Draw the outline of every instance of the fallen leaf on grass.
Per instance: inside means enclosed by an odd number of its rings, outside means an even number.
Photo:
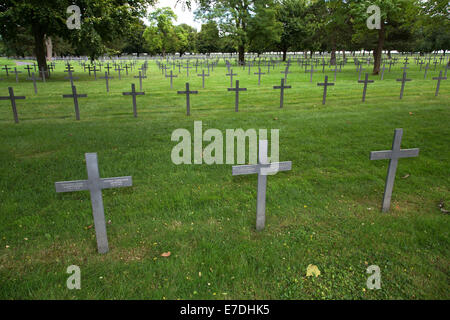
[[[307,277],[314,276],[318,277],[321,273],[317,266],[315,265],[310,264],[309,266],[308,264],[306,275]]]
[[[94,226],[92,224],[88,226],[87,225],[86,229],[90,229]]]
[[[164,257],[169,257],[171,254],[170,250],[169,252],[162,253],[161,256]]]
[[[411,174],[406,174],[406,175],[402,177],[402,179],[406,179],[411,176],[409,175]]]

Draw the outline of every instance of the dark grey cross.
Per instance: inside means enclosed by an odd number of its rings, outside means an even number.
[[[31,76],[30,70],[34,69],[29,66],[31,65],[27,65],[24,69],[26,69],[28,72],[28,77],[32,77]]]
[[[420,65],[420,70],[418,71],[421,71],[422,67],[422,65],[426,64],[425,63],[422,59],[419,64],[418,62],[418,65]]]
[[[402,158],[417,157],[419,154],[419,148],[411,149],[400,149],[403,131],[403,129],[395,129],[394,139],[393,141],[392,150],[382,151],[375,151],[370,153],[370,160],[390,159],[390,161],[386,180],[384,193],[383,200],[382,211],[385,212],[389,211],[393,187],[394,186],[395,176],[398,164],[398,159]]]
[[[279,72],[285,75],[284,76],[285,83],[287,83],[287,75],[293,72],[289,72],[289,67],[288,65],[285,69],[285,71]]]
[[[107,68],[107,73],[109,76],[110,72],[110,69],[113,67],[111,67],[109,62],[108,62],[105,67],[106,70]]]
[[[170,78],[170,87],[172,90],[173,86],[173,78],[179,77],[177,75],[173,75],[173,73],[171,69],[170,71],[170,75],[165,75],[166,78]]]
[[[285,86],[284,79],[283,77],[281,80],[281,85],[279,86],[273,86],[273,89],[280,89],[280,108],[283,108],[284,102],[284,90],[286,89],[290,89],[293,87],[289,86]]]
[[[76,115],[76,120],[80,120],[79,108],[78,103],[78,98],[82,98],[87,97],[87,94],[77,94],[76,87],[77,86],[72,86],[72,95],[63,95],[63,98],[73,98],[74,102],[75,111]]]
[[[382,73],[381,76],[381,80],[385,79],[384,78],[385,69],[386,65],[387,64],[383,63]]]
[[[405,66],[399,69],[403,70],[403,72],[405,72],[410,68],[405,65]]]
[[[38,80],[40,79],[35,77],[35,73],[33,72],[31,77],[29,78],[28,79],[28,80],[32,80],[33,81],[34,91],[36,95],[37,93],[37,87],[36,80]]]
[[[18,68],[14,67],[14,71],[17,84],[19,81],[18,74],[23,72],[21,71],[17,71],[17,69]]]
[[[96,65],[95,64],[92,70],[94,74],[94,80],[97,80],[97,71],[101,71],[99,69],[98,70]]]
[[[128,69],[131,67],[127,65],[129,64],[125,64],[124,67],[126,71],[126,75],[128,76]]]
[[[362,68],[362,64],[359,64],[359,67],[358,72],[359,70],[358,80],[361,80],[361,77],[362,71],[366,71]]]
[[[429,67],[429,63],[427,63],[425,67],[424,79],[426,79],[427,75],[427,71],[428,72],[430,65]]]
[[[187,66],[182,68],[186,68],[187,72],[187,77],[189,77],[189,69],[192,68],[193,68],[193,67],[189,65],[189,60],[186,64],[186,65]]]
[[[433,63],[434,65],[434,71],[436,71],[436,69],[438,62],[436,59]]]
[[[145,75],[143,76],[140,70],[139,72],[139,76],[134,76],[134,78],[139,78],[140,90],[141,92],[142,90],[142,79],[147,78]]]
[[[9,72],[8,71],[13,68],[10,68],[6,65],[1,69],[6,71],[6,76],[9,77]]]
[[[186,102],[187,116],[190,116],[190,94],[198,94],[198,91],[190,91],[189,87],[189,83],[186,83],[186,90],[184,91],[178,91],[177,94],[185,94],[186,96]]]
[[[106,91],[109,92],[109,79],[113,79],[113,77],[108,76],[107,72],[105,72],[105,76],[104,77],[100,77],[100,79],[105,79],[106,85]]]
[[[136,92],[135,89],[135,83],[131,84],[131,92],[123,92],[123,95],[130,95],[132,96],[133,108],[134,117],[137,117],[137,111],[136,96],[139,95],[145,95],[145,93],[143,92]]]
[[[231,69],[230,73],[226,74],[226,76],[230,76],[230,86],[233,87],[233,76],[237,76],[237,74],[233,74],[233,69]],[[209,75],[209,72],[208,73]]]
[[[402,82],[402,84],[400,94],[400,99],[402,99],[403,95],[406,82],[411,81],[412,81],[411,79],[407,79],[407,75],[406,72],[403,72],[403,75],[402,79],[398,79],[395,81]]]
[[[121,71],[125,70],[119,65],[115,70],[118,72],[118,80],[121,80]]]
[[[322,59],[322,64],[321,64],[323,68],[323,72],[322,70],[323,74],[325,71],[325,66],[329,65],[325,62],[325,59]]]
[[[16,105],[15,99],[16,100],[20,99],[24,99],[27,97],[23,96],[14,96],[14,92],[12,87],[8,87],[9,92],[9,96],[0,96],[0,100],[10,100],[11,102],[12,109],[15,122],[16,123],[20,122],[19,121],[18,116]]]
[[[202,78],[202,87],[204,90],[205,86],[205,77],[211,76],[209,74],[205,74],[205,72],[203,68],[202,70],[202,74],[198,74],[197,76],[201,76]]]
[[[392,65],[395,65],[395,62],[392,60],[390,60],[389,65],[389,72],[391,72]]]
[[[102,254],[109,252],[107,236],[102,195],[102,189],[106,189],[132,186],[132,177],[130,176],[110,178],[100,178],[98,164],[97,153],[86,153],[85,155],[88,178],[88,180],[67,181],[61,182],[55,182],[55,188],[57,193],[89,190],[91,199],[96,236],[98,252]]]
[[[311,69],[309,70],[305,70],[306,72],[310,72],[310,81],[312,84],[313,77],[313,73],[317,70],[314,70],[314,66],[311,62]]]
[[[364,87],[363,92],[362,102],[365,102],[366,95],[368,83],[374,83],[374,81],[372,80],[367,79],[369,78],[369,74],[367,72],[365,75],[365,80],[363,81],[359,80],[358,83],[364,83]]]
[[[443,77],[442,75],[442,71],[441,69],[439,76],[440,77],[436,77],[432,79],[438,81],[437,84],[435,95],[436,96],[438,96],[440,87],[441,80],[447,80],[447,77]]]
[[[327,93],[327,88],[328,86],[332,86],[336,85],[333,83],[329,83],[328,80],[328,76],[325,76],[325,81],[324,83],[320,83],[316,84],[319,86],[323,86],[324,87],[323,96],[323,100],[322,104],[325,105],[326,101]]]
[[[236,87],[234,88],[228,88],[228,92],[233,91],[235,92],[235,112],[238,112],[239,110],[239,92],[242,91],[247,91],[247,88],[240,88],[239,85],[239,80],[236,80]]]
[[[268,175],[274,175],[279,172],[284,171],[290,171],[292,168],[292,161],[269,163],[268,158],[268,140],[259,140],[259,151],[258,164],[252,165],[232,166],[232,176],[243,175],[258,174],[257,204],[256,221],[256,230],[259,231],[263,230],[265,226],[265,212],[266,200],[267,178]]]
[[[78,79],[78,77],[73,77],[73,71],[70,69],[67,70],[63,72],[68,72],[68,76],[64,78],[66,79],[70,79],[71,85],[72,86],[74,85],[73,82],[74,79]]]
[[[258,75],[258,86],[260,86],[261,82],[261,76],[266,74],[261,72],[261,68],[259,66],[258,68],[258,72],[253,74]]]

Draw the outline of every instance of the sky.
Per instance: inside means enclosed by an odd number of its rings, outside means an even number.
[[[156,7],[157,8],[170,7],[174,11],[178,18],[174,24],[177,25],[185,23],[197,29],[199,32],[201,28],[201,23],[194,21],[194,12],[197,7],[196,3],[192,3],[192,7],[190,12],[186,7],[184,11],[181,4],[175,5],[177,0],[158,0]],[[148,11],[149,13],[154,11],[155,7],[150,7]],[[147,19],[144,19],[144,21],[147,25],[149,24]]]

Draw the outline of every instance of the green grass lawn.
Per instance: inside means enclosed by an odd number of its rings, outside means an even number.
[[[311,84],[307,73],[294,63],[290,70],[284,108],[279,109],[279,91],[271,87],[280,84],[282,65],[263,76],[260,88],[256,76],[234,66],[241,86],[249,89],[240,95],[240,113],[234,113],[234,93],[226,91],[230,83],[223,60],[206,81],[206,89],[201,89],[201,78],[191,69],[190,88],[200,92],[191,99],[191,117],[186,117],[185,96],[176,94],[187,81],[185,71],[175,79],[173,90],[152,60],[143,85],[146,95],[137,97],[138,118],[133,118],[131,98],[122,95],[134,82],[139,89],[135,70],[119,82],[116,72],[110,84],[110,93],[106,93],[104,80],[93,81],[76,63],[77,91],[89,95],[79,100],[81,121],[76,121],[72,99],[63,99],[62,94],[72,93],[61,61],[48,83],[39,82],[37,96],[21,65],[20,83],[16,83],[14,75],[0,82],[0,96],[7,96],[9,86],[27,99],[17,101],[20,124],[14,124],[10,101],[0,101],[0,299],[449,299],[450,248],[449,243],[450,218],[438,209],[440,199],[450,207],[450,139],[449,82],[443,80],[439,97],[435,97],[436,77],[444,66],[430,70],[426,81],[416,64],[411,63],[403,101],[399,99],[401,71],[399,63],[380,81],[378,76],[369,76],[375,83],[369,85],[366,103],[361,102],[363,84],[357,83],[356,66],[348,64],[328,92],[327,105],[321,106],[323,88],[316,85],[325,79],[320,67]],[[177,143],[171,141],[171,133],[179,127],[193,131],[193,122],[202,120],[205,129],[280,129],[280,161],[293,161],[293,170],[268,177],[265,231],[255,232],[256,192],[257,176],[232,177],[230,165],[173,165],[170,152]],[[101,256],[97,251],[89,191],[56,194],[53,182],[88,178],[83,155],[87,152],[97,152],[101,177],[133,176],[133,187],[104,190],[103,195],[110,252]],[[369,152],[390,149],[395,128],[404,128],[402,148],[420,148],[420,157],[400,160],[389,214],[380,212],[388,161],[369,161]],[[381,269],[382,290],[368,290],[366,268],[377,264]],[[81,269],[81,290],[68,290],[66,268],[77,264]],[[305,277],[308,264],[316,265],[322,273],[319,277]],[[15,65],[13,60],[0,59],[0,65]],[[160,256],[170,250],[171,257]],[[332,81],[333,71],[327,72]]]

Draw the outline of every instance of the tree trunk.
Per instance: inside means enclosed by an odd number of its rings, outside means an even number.
[[[374,50],[375,59],[374,64],[373,75],[378,75],[380,71],[381,61],[383,48],[385,40],[385,32],[384,25],[385,24],[381,23],[381,27],[378,32],[378,42],[376,50]]]
[[[47,56],[46,57],[47,61],[51,61],[52,60],[53,52],[53,48],[52,41],[51,37],[49,37],[45,36],[45,40],[46,50]]]
[[[32,30],[34,38],[35,44],[35,53],[39,71],[44,70],[47,79],[48,77],[49,79],[48,66],[47,68],[46,57],[46,51],[44,42],[44,38],[45,36],[40,27],[38,24],[34,24],[33,26],[32,24]]]
[[[287,57],[287,49],[283,49],[283,60],[281,61],[285,62]]]
[[[239,65],[244,65],[245,63],[245,46],[242,44],[240,44],[238,48],[239,58]]]
[[[336,65],[336,41],[334,37],[333,36],[332,43],[332,49],[330,61],[330,65]]]

